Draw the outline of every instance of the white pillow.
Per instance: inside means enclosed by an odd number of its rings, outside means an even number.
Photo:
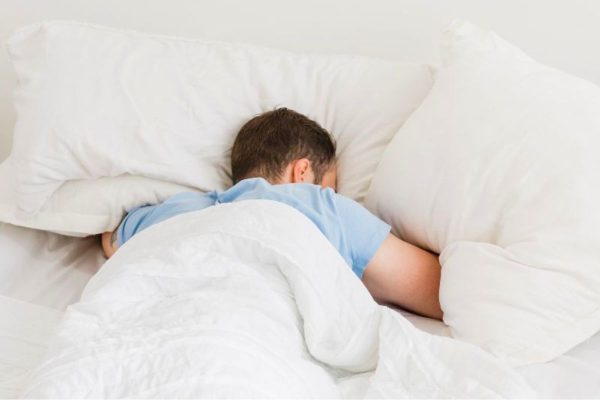
[[[204,190],[224,189],[230,185],[229,151],[236,134],[244,122],[256,115],[281,105],[292,108],[316,120],[334,135],[338,143],[340,192],[359,201],[363,200],[382,152],[392,136],[422,100],[431,86],[431,75],[428,66],[346,56],[302,55],[244,45],[172,38],[69,22],[45,22],[20,29],[8,39],[8,47],[19,81],[14,100],[18,117],[11,157],[17,170],[12,186],[19,209],[29,213],[38,211],[54,191],[65,181],[131,174],[166,180]]]
[[[600,329],[600,87],[539,64],[495,34],[455,20],[444,33],[442,47],[444,66],[439,71],[429,95],[399,131],[386,150],[367,197],[366,205],[392,224],[396,233],[414,243],[441,253],[442,277],[440,294],[446,322],[456,337],[478,344],[517,365],[551,360],[588,338]]]
[[[133,207],[144,204],[153,204],[163,201],[170,196],[183,191],[193,191],[194,189],[168,182],[136,176],[125,175],[112,178],[102,178],[91,180],[70,181],[61,186],[50,198],[38,213],[32,216],[26,215],[18,210],[13,194],[4,184],[9,181],[14,174],[9,161],[0,164],[0,221],[15,225],[55,232],[65,235],[81,237],[113,230],[117,227],[126,212]]]

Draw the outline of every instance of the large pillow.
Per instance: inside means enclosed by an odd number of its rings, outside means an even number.
[[[588,338],[600,329],[600,89],[592,84],[536,62],[495,34],[455,20],[443,34],[442,53],[444,64],[437,74],[433,88],[422,104],[399,131],[386,150],[372,183],[366,202],[367,206],[393,224],[395,232],[409,241],[441,253],[442,277],[440,293],[445,322],[450,326],[454,336],[477,344],[517,365],[551,360]]]
[[[8,49],[19,80],[15,98],[17,121],[11,158],[17,172],[12,187],[18,207],[26,213],[38,212],[51,195],[66,181],[120,175],[125,173],[170,181],[202,190],[224,189],[230,185],[229,152],[237,131],[249,118],[278,106],[285,106],[310,116],[329,130],[337,138],[339,153],[339,191],[359,201],[363,200],[382,152],[392,136],[422,100],[431,86],[431,74],[427,66],[347,56],[304,55],[244,45],[172,38],[69,22],[45,22],[20,29],[8,39]]]

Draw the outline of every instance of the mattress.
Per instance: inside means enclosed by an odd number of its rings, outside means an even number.
[[[0,224],[0,254],[3,254],[0,271],[0,367],[0,398],[17,396],[28,370],[34,367],[43,356],[53,329],[60,320],[62,313],[67,306],[77,301],[87,282],[102,265],[105,260],[99,247],[98,238],[73,238],[4,224]],[[600,398],[600,333],[551,362],[521,367],[519,371],[544,398]],[[443,323],[398,310],[417,327],[432,334],[450,336],[450,331]]]

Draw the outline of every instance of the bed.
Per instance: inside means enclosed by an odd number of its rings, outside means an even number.
[[[106,260],[101,253],[97,238],[69,238],[56,234],[2,224],[0,228],[0,248],[3,254],[12,254],[3,261],[3,271],[0,316],[3,328],[0,342],[1,358],[0,397],[14,397],[19,393],[24,375],[39,362],[43,355],[51,333],[67,306],[77,301],[86,283]],[[600,390],[600,333],[552,362],[519,368],[519,371],[543,398],[595,398]],[[418,328],[436,335],[448,335],[447,327],[440,322],[398,310]]]
[[[56,3],[27,8],[19,1],[8,1],[0,19],[0,35],[4,38],[15,28],[41,20],[68,19],[162,34],[228,41],[240,41],[300,52],[365,55],[412,62],[437,64],[439,60],[433,45],[436,28],[446,15],[461,16],[495,29],[542,61],[600,84],[600,59],[597,52],[587,50],[598,46],[595,19],[600,16],[600,9],[589,2],[567,4],[532,1],[524,5],[518,1],[491,2],[484,6],[474,1],[449,1],[442,5],[434,1],[381,1],[368,5],[357,2],[314,2],[283,6],[278,1],[264,0],[248,5],[240,2],[182,1],[169,3],[132,1],[125,7],[120,3],[90,2],[84,6],[75,1],[63,0]],[[103,285],[117,277],[113,267],[86,289],[91,278],[101,271],[106,260],[101,252],[97,236],[72,237],[0,222],[0,252],[2,256],[0,277],[0,397],[14,397],[20,394],[30,378],[28,374],[45,359],[50,341],[70,305],[77,303],[85,291],[102,293]],[[596,333],[575,347],[552,361],[516,367],[515,371],[541,398],[596,398],[600,394],[600,333]],[[15,115],[8,92],[0,97],[0,160],[10,153]],[[443,323],[393,309],[420,330],[441,337],[451,337],[450,328]],[[16,80],[4,53],[0,57],[0,87],[15,87]],[[163,183],[142,201],[157,201],[162,198],[155,193],[177,193],[187,186]],[[130,177],[122,180],[106,197],[117,196],[126,188],[140,188],[147,184]],[[88,223],[70,215],[70,224],[56,230],[80,236],[87,236],[79,227]],[[365,382],[359,379],[346,381],[347,394],[365,393]],[[429,69],[413,73],[426,83],[409,87],[416,93],[428,84]],[[558,35],[556,26],[563,26],[568,21],[551,47],[546,42]],[[436,248],[421,237],[414,236],[413,241]],[[354,197],[363,198],[367,188],[358,188]],[[56,207],[69,200],[66,195],[54,201]],[[336,18],[337,28],[332,34],[330,20]],[[86,187],[71,186],[67,195]],[[408,108],[400,113],[406,118],[414,109]],[[530,23],[533,17],[539,21],[534,30]],[[135,197],[128,200],[130,206],[141,200]],[[464,364],[465,371],[475,371],[472,365]],[[539,18],[539,9],[547,10],[543,18]],[[29,393],[47,395],[53,391],[34,392]],[[72,318],[71,323],[77,326],[78,320]],[[44,374],[36,380],[43,383]],[[237,9],[239,13],[231,14],[231,9]],[[456,391],[452,397],[462,397]]]

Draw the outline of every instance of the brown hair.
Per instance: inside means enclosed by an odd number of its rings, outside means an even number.
[[[278,108],[259,115],[249,120],[241,129],[237,136],[233,145],[231,156],[232,176],[234,184],[243,179],[254,177],[262,177],[272,182],[280,179],[287,165],[297,159],[307,158],[310,162],[317,183],[321,182],[324,175],[333,164],[335,160],[335,144],[330,134],[316,122],[301,114],[286,108]]]

